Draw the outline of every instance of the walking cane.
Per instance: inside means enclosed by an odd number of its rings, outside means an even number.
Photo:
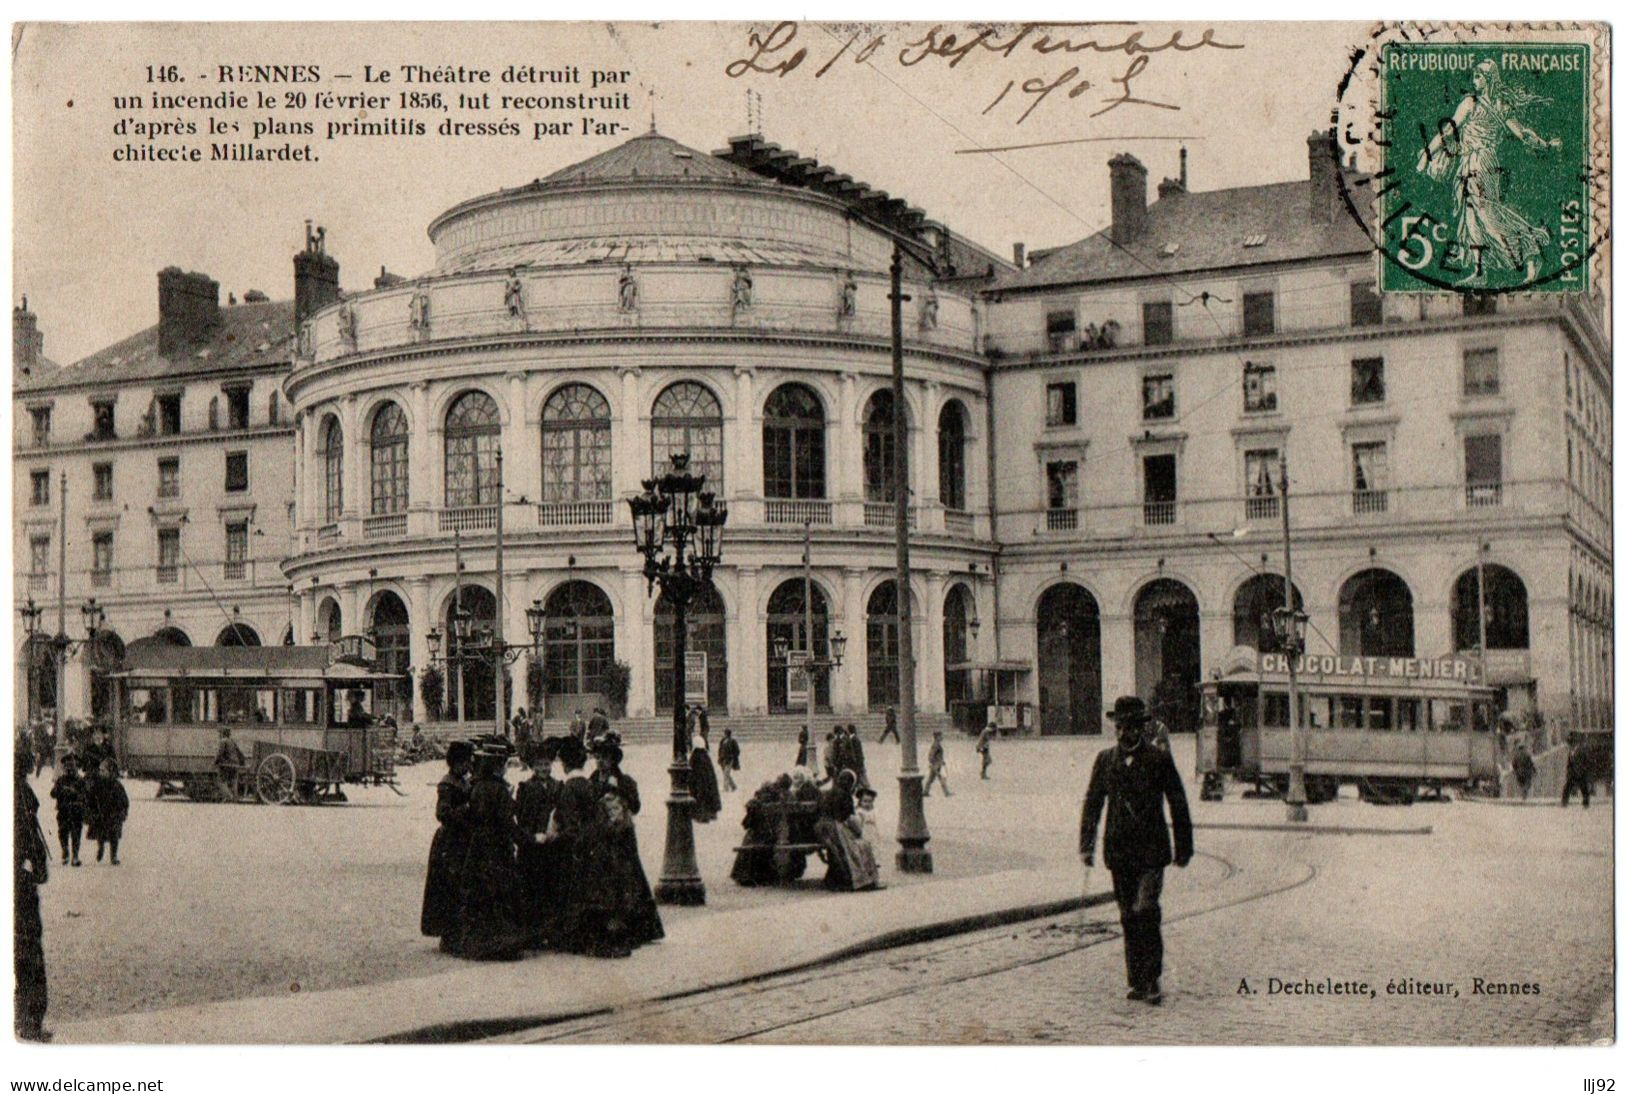
[[[1093,869],[1093,865],[1086,865],[1082,887],[1082,902],[1080,908],[1080,924],[1085,927],[1094,927],[1095,921],[1089,901]]]

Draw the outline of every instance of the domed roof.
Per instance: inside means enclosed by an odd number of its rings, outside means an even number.
[[[589,185],[609,183],[696,180],[714,180],[756,185],[772,185],[752,171],[706,153],[690,148],[657,133],[652,129],[648,132],[580,162],[561,168],[538,182],[541,187]]]

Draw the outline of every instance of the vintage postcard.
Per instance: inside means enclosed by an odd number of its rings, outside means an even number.
[[[851,23],[22,23],[13,27],[13,520],[15,1035],[42,1068],[64,1044],[1612,1045],[1615,1035],[1611,30],[1597,23]]]

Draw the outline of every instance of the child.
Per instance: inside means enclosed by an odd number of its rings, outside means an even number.
[[[76,758],[70,753],[61,760],[62,769],[53,786],[51,796],[55,799],[62,863],[67,866],[71,860],[72,866],[79,866],[82,830],[85,816],[86,789],[84,781],[79,774]]]
[[[129,813],[129,798],[119,779],[116,763],[111,758],[103,760],[99,769],[87,783],[87,836],[97,842],[96,859],[99,863],[110,849],[110,865],[120,865],[118,854],[123,825]]]

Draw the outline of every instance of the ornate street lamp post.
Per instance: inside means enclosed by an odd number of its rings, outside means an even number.
[[[693,799],[689,789],[689,739],[686,723],[686,632],[688,607],[699,593],[709,587],[715,566],[719,563],[722,528],[727,518],[726,504],[704,489],[704,476],[690,474],[688,453],[675,453],[665,476],[643,481],[644,492],[628,498],[636,547],[645,560],[643,570],[651,596],[658,585],[674,612],[673,751],[665,856],[655,896],[664,904],[700,905],[706,900],[695,853],[692,823]]]
[[[22,617],[26,638],[24,647],[26,663],[25,685],[27,689],[26,708],[28,721],[32,723],[37,716],[38,680],[37,662],[39,653],[36,644],[40,620],[44,610],[30,597],[23,608],[19,609]]]
[[[474,627],[472,613],[454,604],[449,611],[450,633],[444,636],[437,628],[430,628],[425,637],[430,662],[457,666],[460,674],[463,661],[486,662],[498,673],[527,652],[533,660],[540,662],[544,656],[543,637],[547,612],[537,599],[526,612],[530,644],[509,643],[498,639],[494,630],[488,626]],[[440,657],[443,642],[447,646],[445,658]]]

